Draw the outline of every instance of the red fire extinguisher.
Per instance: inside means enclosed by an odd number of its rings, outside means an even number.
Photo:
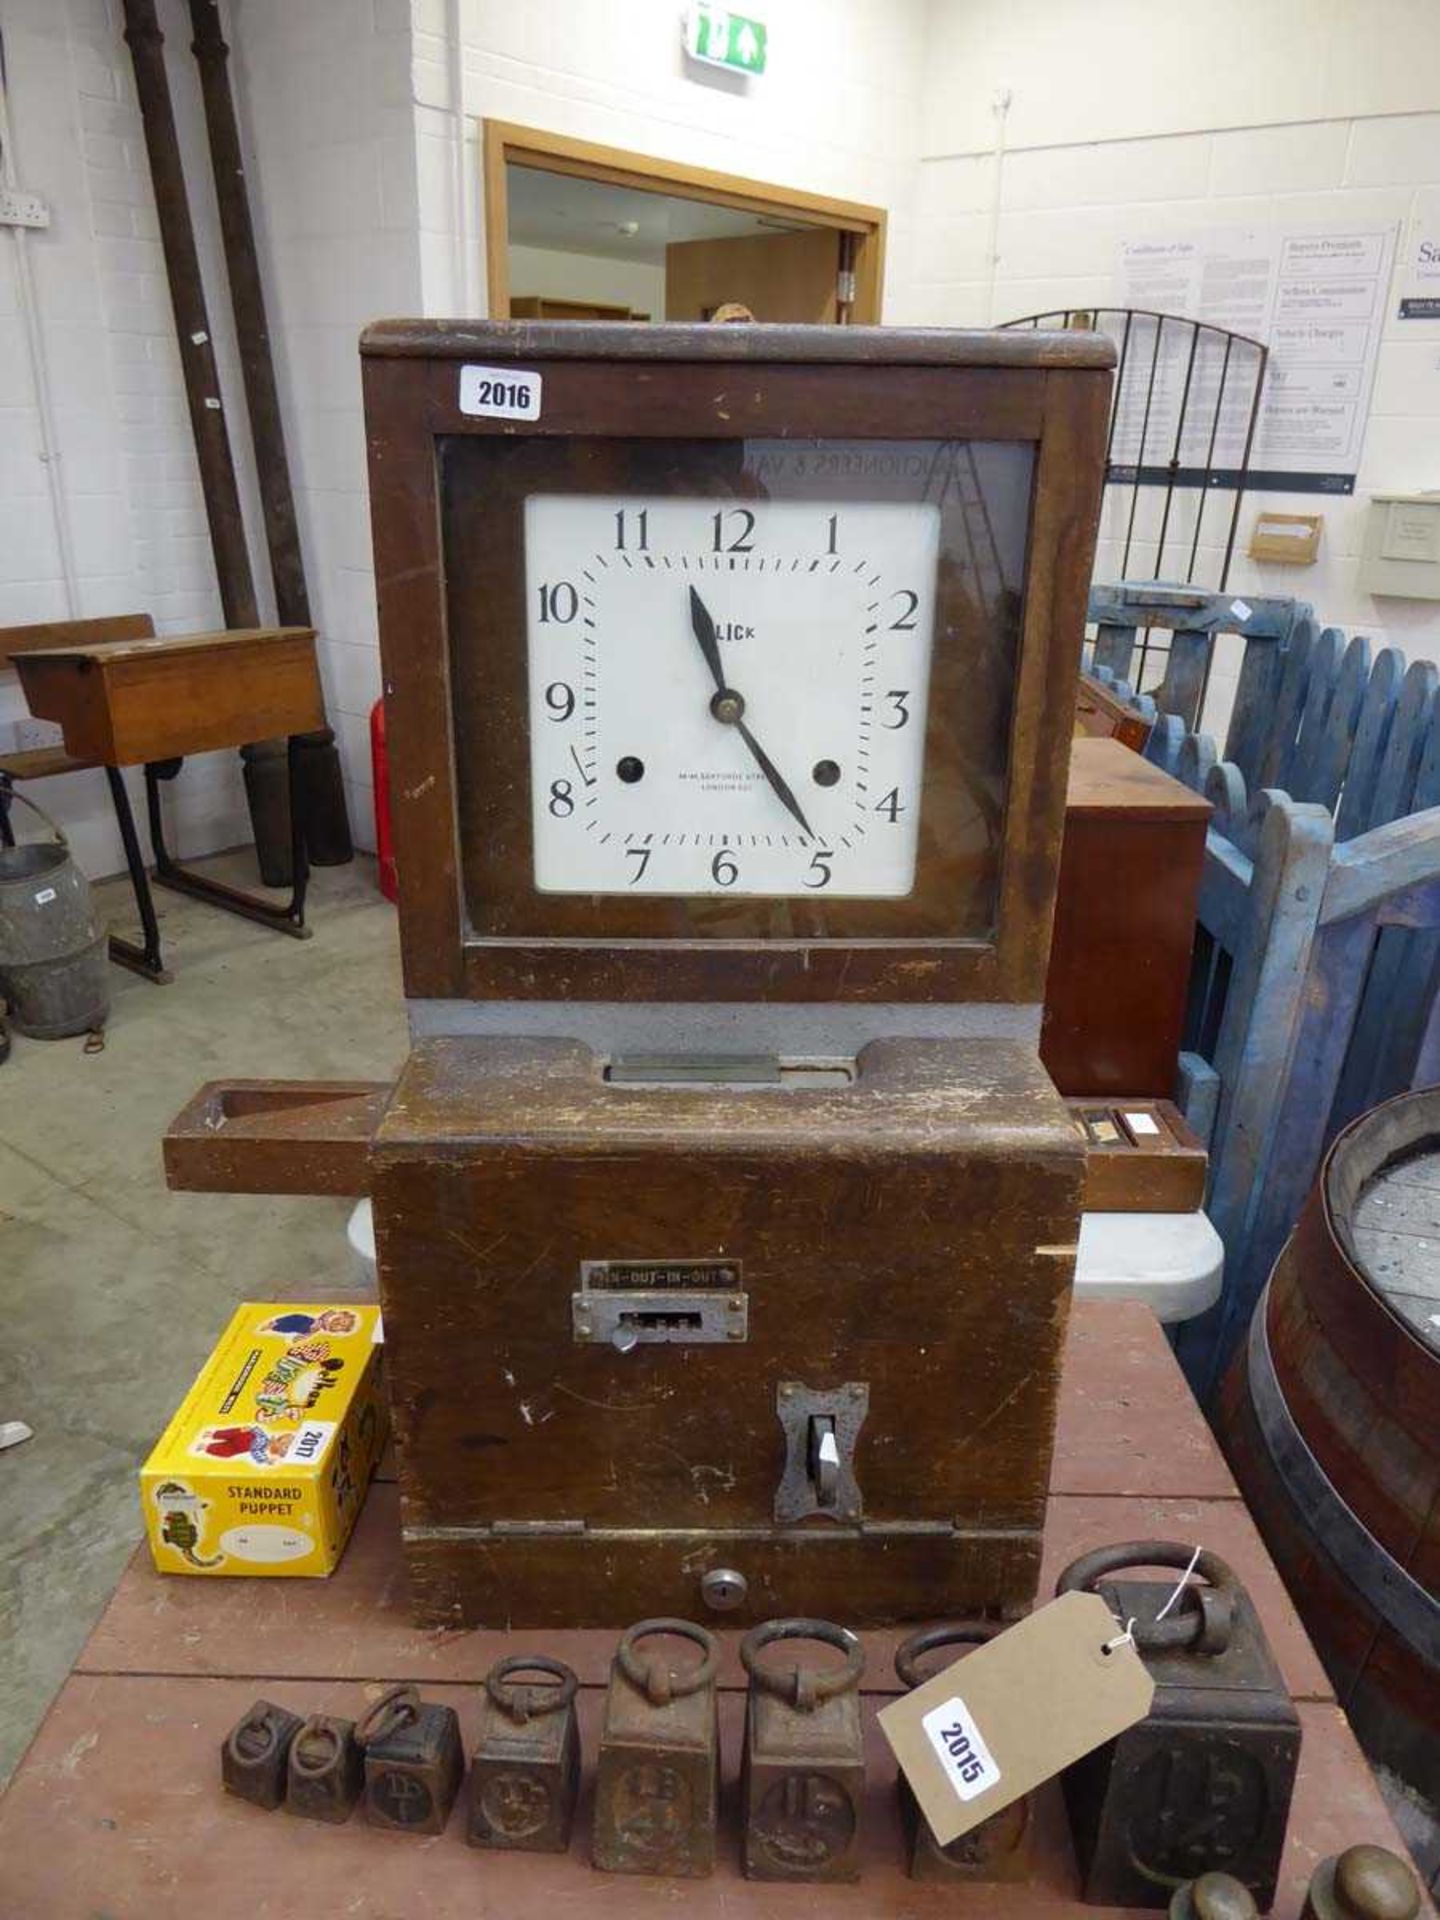
[[[370,728],[376,845],[380,891],[392,903],[398,900],[398,878],[394,855],[390,803],[389,770],[383,699],[376,699],[371,711]]]

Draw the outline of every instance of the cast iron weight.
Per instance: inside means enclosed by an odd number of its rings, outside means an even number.
[[[287,1760],[291,1745],[303,1723],[301,1717],[261,1698],[255,1702],[228,1735],[222,1747],[222,1781],[226,1790],[267,1810],[275,1810],[285,1795]]]
[[[355,1737],[355,1722],[317,1712],[304,1722],[290,1745],[285,1809],[292,1814],[333,1824],[342,1824],[350,1818],[364,1785],[364,1758]]]
[[[852,1882],[860,1878],[859,1841],[864,1791],[864,1763],[858,1689],[865,1659],[859,1638],[846,1628],[819,1619],[793,1618],[767,1622],[752,1629],[741,1642],[740,1657],[749,1675],[741,1785],[743,1820],[742,1870],[748,1879],[772,1881]],[[842,1666],[782,1668],[761,1660],[762,1651],[780,1641],[812,1641],[835,1648],[846,1656]]]
[[[1247,1886],[1262,1911],[1273,1903],[1300,1746],[1300,1725],[1251,1601],[1231,1569],[1218,1555],[1173,1542],[1137,1541],[1097,1550],[1075,1561],[1060,1575],[1056,1592],[1097,1591],[1127,1627],[1156,1688],[1147,1718],[1065,1770],[1063,1788],[1087,1903],[1164,1908],[1177,1886],[1209,1871],[1223,1870]],[[1125,1568],[1193,1569],[1206,1584],[1112,1581],[1106,1577]]]
[[[946,1845],[939,1844],[903,1772],[897,1773],[897,1786],[910,1875],[914,1879],[983,1882],[1022,1880],[1028,1876],[1030,1862],[1028,1840],[1031,1807],[1030,1796],[1023,1796]],[[968,1621],[918,1631],[899,1646],[894,1657],[896,1675],[910,1691],[930,1677],[919,1670],[924,1656],[941,1648],[966,1648],[984,1644],[1005,1630],[999,1623]]]
[[[704,1627],[680,1619],[661,1618],[640,1622],[623,1633],[611,1666],[598,1758],[592,1844],[592,1862],[600,1870],[680,1877],[705,1877],[713,1871],[717,1809],[718,1729],[714,1681],[720,1655],[717,1641]],[[663,1634],[685,1638],[702,1650],[700,1659],[676,1670],[664,1655],[641,1655],[639,1642]]]
[[[471,1758],[466,1839],[473,1846],[560,1853],[568,1851],[579,1787],[581,1752],[575,1703],[579,1680],[569,1666],[544,1656],[519,1654],[499,1659],[486,1676],[482,1698],[480,1736]],[[519,1675],[548,1676],[542,1683],[518,1684]]]
[[[451,1707],[421,1702],[415,1686],[401,1683],[386,1690],[355,1727],[355,1738],[364,1756],[363,1814],[367,1822],[396,1831],[426,1834],[443,1832],[465,1769],[458,1718]]]
[[[1226,1872],[1208,1872],[1178,1888],[1170,1899],[1167,1920],[1258,1920],[1258,1910],[1253,1896],[1245,1885]]]
[[[1360,1844],[1321,1862],[1312,1877],[1301,1920],[1414,1920],[1420,1910],[1420,1897],[1415,1875],[1407,1863],[1390,1850],[1371,1844]]]

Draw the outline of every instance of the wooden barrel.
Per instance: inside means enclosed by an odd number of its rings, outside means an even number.
[[[1440,1088],[1399,1096],[1361,1117],[1336,1138],[1293,1235],[1279,1257],[1221,1394],[1219,1427],[1234,1473],[1362,1744],[1373,1761],[1392,1770],[1434,1810],[1440,1810],[1440,1180]]]

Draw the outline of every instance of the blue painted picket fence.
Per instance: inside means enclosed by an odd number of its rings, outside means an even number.
[[[1151,695],[1158,710],[1179,718],[1187,729],[1198,727],[1216,641],[1223,634],[1235,634],[1245,641],[1236,710],[1254,718],[1264,711],[1264,694],[1278,671],[1277,664],[1301,618],[1313,617],[1310,606],[1288,598],[1235,596],[1157,582],[1124,582],[1113,586],[1097,585],[1090,590],[1089,619],[1096,629],[1091,654],[1096,672],[1139,686],[1148,645],[1158,650],[1160,643],[1147,640],[1157,629],[1166,635],[1164,676]]]
[[[1259,630],[1247,635],[1239,689],[1223,752],[1155,697],[1130,698],[1154,722],[1146,756],[1212,801],[1177,1100],[1212,1151],[1207,1209],[1227,1248],[1224,1292],[1216,1308],[1178,1330],[1176,1348],[1197,1391],[1208,1396],[1235,1345],[1335,1132],[1354,1115],[1403,1088],[1440,1081],[1440,674],[1434,665],[1317,624],[1306,606],[1250,602]],[[1142,589],[1097,589],[1093,606],[1145,616]],[[1096,677],[1124,695],[1129,691],[1110,663],[1093,658]]]

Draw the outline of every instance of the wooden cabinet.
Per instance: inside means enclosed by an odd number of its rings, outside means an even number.
[[[1098,337],[806,326],[594,327],[387,322],[363,341],[372,503],[407,988],[420,1037],[369,1142],[369,1163],[403,1525],[415,1610],[429,1624],[618,1625],[644,1614],[823,1615],[863,1624],[1023,1606],[1036,1594],[1059,1365],[1086,1167],[1081,1139],[1028,1043],[980,1007],[976,1038],[921,1038],[969,1001],[1034,1009],[1043,984],[1110,394],[1111,345]],[[192,1184],[359,1178],[354,1146],[373,1088],[210,1088],[171,1141],[171,1172]],[[712,729],[738,722],[737,677],[813,630],[870,636],[857,648],[849,785],[823,816],[815,794],[841,790],[839,719],[827,717],[788,777],[748,733],[739,756]],[[900,680],[889,638],[934,627],[934,661],[904,788],[881,798],[879,728],[920,719],[922,680]],[[925,826],[894,888],[844,885],[844,856],[908,808]],[[652,680],[619,676],[658,635],[656,676],[685,663],[682,745],[673,750]],[[596,832],[584,852],[589,810],[649,781],[654,826]],[[692,827],[691,863],[666,853],[668,808],[711,793],[704,843]],[[887,576],[864,526],[899,515],[916,531],[904,571]],[[571,821],[580,858],[559,883],[545,870],[536,820]],[[736,886],[741,864],[776,834],[792,858],[781,885]],[[537,497],[563,498],[574,530],[563,564],[550,561]],[[601,885],[600,847],[619,837],[652,885]],[[733,583],[723,633],[687,576]],[[784,576],[766,613],[747,614],[746,574]],[[546,627],[574,625],[573,654],[554,665]],[[985,504],[985,551],[975,557],[975,502]]]
[[[1080,737],[1074,741],[1040,1054],[1059,1090],[1067,1096],[1146,1095],[1164,1098],[1173,1094],[1187,990],[1210,804],[1112,738]]]
[[[834,1613],[863,1624],[1023,1604],[1034,1594],[1084,1159],[1083,1144],[1028,1048],[1015,1041],[872,1041],[848,1075],[814,1075],[820,1084],[616,1080],[576,1041],[467,1037],[417,1043],[373,1142],[372,1188],[412,1601],[425,1622],[473,1625],[509,1617],[537,1627],[620,1622],[653,1613],[705,1618],[707,1571],[731,1568],[747,1586],[731,1619]],[[833,1486],[813,1461],[827,1431],[834,1446]]]

